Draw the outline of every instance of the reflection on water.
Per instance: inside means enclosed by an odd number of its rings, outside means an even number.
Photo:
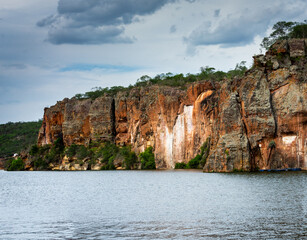
[[[302,239],[306,233],[306,208],[307,204],[306,189],[306,173],[301,172],[260,174],[210,174],[194,171],[123,171],[81,172],[8,172],[0,171],[0,239],[139,239],[274,239]]]

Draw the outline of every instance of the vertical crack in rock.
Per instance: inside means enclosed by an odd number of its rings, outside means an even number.
[[[115,141],[116,133],[116,126],[115,111],[115,100],[116,99],[112,98],[111,107],[111,114],[112,130],[112,138],[113,142]]]
[[[274,121],[274,137],[277,137],[278,126],[278,122],[275,109],[274,110],[274,105],[272,101],[273,96],[274,92],[272,93],[271,91],[270,94],[269,101],[270,107]],[[268,76],[266,72],[265,74],[265,78],[268,83],[269,83],[268,78]]]
[[[256,168],[255,157],[252,150],[249,138],[248,137],[248,133],[246,120],[244,114],[244,103],[241,99],[241,98],[238,93],[236,95],[237,105],[239,109],[239,112],[241,116],[241,121],[243,128],[243,133],[244,133],[247,140],[248,149],[250,154],[249,158],[250,166],[250,171],[254,171]],[[242,158],[242,170],[244,166],[243,161],[243,150],[241,150]],[[243,136],[242,134],[242,136],[241,139]]]
[[[272,142],[276,144],[270,168],[289,168],[298,166],[307,169],[306,109],[307,95],[306,72],[307,62],[305,53],[307,40],[293,40],[288,50],[286,40],[280,45],[274,44],[265,55],[254,56],[254,66],[238,81],[226,81],[219,82],[201,81],[190,85],[186,91],[178,87],[147,85],[140,88],[133,88],[127,92],[118,93],[116,97],[102,96],[94,100],[86,99],[79,100],[74,98],[57,102],[54,106],[45,109],[42,126],[39,133],[38,144],[41,145],[53,143],[59,135],[63,133],[65,145],[76,144],[85,144],[91,141],[113,141],[118,145],[132,144],[132,148],[137,154],[143,151],[148,146],[154,147],[157,168],[172,168],[176,162],[186,162],[195,156],[201,144],[210,135],[210,153],[203,171],[227,172],[240,169],[246,171],[266,168],[266,160],[269,155],[268,145]]]

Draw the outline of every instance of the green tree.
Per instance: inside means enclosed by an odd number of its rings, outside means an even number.
[[[150,147],[146,148],[147,149],[143,152],[139,154],[139,155],[141,162],[141,169],[156,169],[155,161],[154,156],[153,149],[150,145]]]
[[[136,152],[131,151],[131,147],[129,146],[125,146],[121,148],[120,149],[120,155],[122,155],[124,159],[123,164],[126,170],[129,170],[134,169],[134,166],[137,162],[137,157],[135,153]]]
[[[292,38],[307,38],[307,20],[305,20],[304,23],[300,23],[294,26],[293,26],[292,30],[289,34],[289,37]]]
[[[42,120],[35,122],[18,122],[14,123],[10,122],[5,124],[0,124],[0,157],[6,158],[11,156],[15,153],[19,153],[23,151],[27,151],[32,145],[36,144],[39,130],[42,125]]]
[[[13,159],[10,164],[10,165],[7,170],[10,171],[19,171],[24,170],[24,163],[22,159],[20,158],[16,158],[18,159]]]
[[[272,28],[272,32],[268,37],[264,37],[260,46],[265,49],[268,50],[272,44],[278,40],[281,40],[293,38],[303,38],[307,37],[307,22],[306,20],[303,22],[291,22],[281,21],[274,24]]]

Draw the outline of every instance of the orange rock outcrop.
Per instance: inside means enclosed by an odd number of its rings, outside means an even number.
[[[265,55],[254,56],[254,67],[247,72],[244,77],[218,82],[205,81],[192,84],[185,90],[179,88],[153,85],[134,89],[126,92],[121,92],[114,96],[105,96],[92,100],[65,99],[53,106],[45,109],[43,124],[39,133],[38,141],[39,145],[52,143],[61,135],[66,146],[73,143],[87,145],[92,141],[110,141],[120,145],[131,145],[133,150],[138,153],[144,151],[149,146],[153,146],[157,168],[172,169],[177,162],[187,162],[200,152],[201,145],[210,137],[210,152],[203,171],[229,172],[237,169],[246,171],[258,169],[279,168],[307,168],[307,72],[306,43],[304,39],[277,42]]]

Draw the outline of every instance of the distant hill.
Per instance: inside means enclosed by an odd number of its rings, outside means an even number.
[[[7,157],[11,156],[15,153],[18,153],[26,149],[37,142],[37,138],[39,130],[42,124],[42,120],[37,121],[29,122],[18,122],[14,123],[10,122],[5,124],[0,124],[0,157]]]

